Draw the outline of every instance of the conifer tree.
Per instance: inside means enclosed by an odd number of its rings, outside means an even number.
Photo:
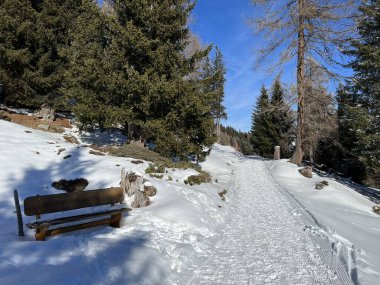
[[[375,185],[380,185],[380,87],[380,60],[379,56],[380,50],[380,0],[363,1],[360,7],[360,13],[358,27],[359,39],[352,41],[352,50],[348,53],[354,57],[351,66],[354,71],[354,79],[352,83],[352,91],[356,97],[357,104],[354,109],[356,116],[361,118],[359,121],[364,123],[355,127],[356,133],[361,135],[358,141],[359,146],[357,152],[361,159],[367,166],[370,174],[369,183]]]
[[[366,179],[366,169],[359,156],[361,147],[360,142],[362,138],[361,137],[362,132],[356,131],[366,127],[367,120],[362,108],[358,106],[358,97],[353,94],[348,86],[339,85],[336,92],[336,96],[338,105],[337,113],[338,119],[338,151],[337,149],[338,162],[337,169],[341,172],[350,177],[356,182],[361,183]]]
[[[126,80],[128,68],[128,63],[122,55],[118,53],[118,44],[120,41],[121,34],[117,24],[112,16],[108,15],[99,8],[97,4],[90,0],[83,0],[83,13],[76,19],[76,26],[71,34],[72,42],[70,47],[61,50],[61,54],[65,56],[64,60],[68,62],[67,69],[64,75],[65,84],[60,90],[65,96],[65,101],[68,105],[67,108],[72,110],[79,120],[83,128],[90,128],[98,125],[101,128],[109,128],[119,124],[126,126],[128,121],[132,116],[130,113],[131,103],[127,95],[130,91],[127,89],[132,84]]]
[[[199,62],[208,55],[209,49],[198,51],[189,57],[184,54],[189,36],[188,19],[195,3],[184,0],[171,1],[167,0],[155,2],[137,0],[129,1],[122,1],[110,1],[114,10],[117,22],[121,27],[125,36],[121,41],[119,49],[128,62],[129,68],[127,79],[130,83],[128,93],[132,103],[131,110],[132,118],[130,122],[135,131],[135,135],[144,139],[150,138],[156,141],[158,152],[167,155],[177,155],[184,156],[190,153],[201,153],[203,145],[210,145],[213,140],[211,135],[213,126],[210,105],[207,96],[203,96],[200,83],[189,76],[197,67]]]
[[[203,82],[205,86],[204,91],[210,97],[211,110],[215,125],[216,129],[216,135],[219,143],[220,140],[221,128],[221,119],[227,119],[227,115],[223,104],[224,98],[224,90],[226,69],[221,50],[216,46],[215,53],[213,61],[208,58],[206,60],[203,69]]]
[[[225,77],[226,71],[225,64],[223,60],[223,56],[221,50],[216,46],[215,57],[213,63],[214,75],[213,84],[212,84],[214,88],[215,96],[214,100],[212,100],[212,113],[216,126],[216,134],[219,139],[220,133],[221,119],[227,119],[227,115],[225,111],[225,108],[223,104],[224,98],[224,91]]]
[[[64,82],[63,77],[68,64],[62,52],[62,51],[70,46],[72,41],[72,31],[75,29],[78,16],[84,12],[83,5],[86,1],[68,0],[43,0],[40,5],[40,19],[42,27],[42,36],[40,40],[39,47],[41,54],[36,63],[34,71],[31,75],[32,76],[36,92],[39,96],[39,103],[45,103],[56,104],[58,107],[62,105],[62,95],[59,91]]]
[[[35,87],[32,81],[31,74],[35,68],[35,63],[38,59],[39,55],[40,29],[39,14],[33,7],[31,1],[17,0],[5,0],[0,2],[0,83],[5,87],[5,92],[0,100],[2,102],[13,105],[29,106],[33,105],[33,101],[36,97],[36,92]]]
[[[273,132],[273,128],[272,119],[270,113],[270,105],[268,93],[266,87],[262,86],[259,97],[257,101],[256,105],[252,113],[251,138],[251,144],[252,142],[254,152],[264,157],[270,157],[273,155],[274,145],[272,137]]]
[[[272,121],[273,129],[271,136],[274,145],[280,145],[283,156],[288,157],[291,155],[291,150],[292,137],[291,132],[293,120],[291,116],[290,106],[285,102],[285,92],[280,82],[279,78],[277,78],[273,84],[271,92],[270,109],[270,113]]]

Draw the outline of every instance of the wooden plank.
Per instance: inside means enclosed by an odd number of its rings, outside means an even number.
[[[94,227],[105,225],[110,225],[115,222],[112,218],[108,218],[110,219],[104,219],[102,220],[85,223],[64,227],[59,228],[55,229],[49,230],[46,232],[46,236],[51,236],[60,234],[73,231],[89,228]]]
[[[26,215],[30,216],[71,210],[103,205],[121,203],[124,199],[124,192],[122,188],[118,187],[119,188],[112,188],[68,193],[38,196],[29,197],[24,200],[24,211]]]
[[[101,212],[92,213],[66,217],[60,218],[41,221],[38,221],[31,223],[26,224],[27,227],[31,229],[35,229],[44,227],[49,226],[59,225],[61,224],[79,221],[108,215],[112,215],[121,213],[127,211],[131,211],[131,209],[129,208],[121,208],[123,209],[119,209]]]

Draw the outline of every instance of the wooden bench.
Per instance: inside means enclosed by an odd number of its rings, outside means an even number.
[[[61,212],[78,209],[105,205],[109,205],[113,206],[124,201],[124,190],[121,188],[110,188],[106,189],[102,189],[68,193],[29,197],[24,200],[24,213],[28,216],[36,216],[36,222],[25,224],[28,228],[36,230],[35,236],[36,240],[45,240],[45,237],[82,229],[104,225],[108,225],[114,227],[120,227],[120,223],[122,216],[122,212],[132,210],[124,207],[105,211],[99,211],[94,213],[69,216],[47,220],[41,220],[41,215],[51,213]],[[69,223],[76,223],[71,225],[59,226]],[[99,220],[98,217],[109,216]],[[76,222],[83,221],[80,223]]]

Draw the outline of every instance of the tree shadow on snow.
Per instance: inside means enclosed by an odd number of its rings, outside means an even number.
[[[2,231],[0,238],[0,284],[4,285],[11,284],[112,284],[138,284],[153,274],[157,280],[163,280],[166,274],[164,268],[165,261],[157,262],[157,253],[145,245],[149,238],[148,234],[131,231],[125,223],[128,215],[125,211],[122,227],[117,229],[105,226],[71,232],[48,238],[45,242],[34,241],[34,231],[24,227],[26,237],[18,237],[17,222],[13,197],[13,190],[11,188],[9,197],[3,197],[0,201],[0,224]],[[8,178],[15,181],[14,188],[18,190],[24,224],[34,221],[34,217],[25,216],[23,208],[23,200],[30,196],[64,193],[51,187],[51,183],[58,179],[65,179],[86,178],[89,166],[93,167],[96,162],[81,159],[82,153],[87,150],[80,148],[75,148],[64,154],[72,156],[64,160],[62,155],[53,163],[43,169],[35,168],[26,170],[22,179]],[[75,214],[71,212],[43,215],[42,219]],[[105,188],[106,184],[96,183],[97,188]],[[161,264],[162,267],[152,266],[153,263]]]

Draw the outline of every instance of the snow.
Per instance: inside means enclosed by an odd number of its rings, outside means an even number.
[[[0,120],[0,228],[0,284],[189,284],[351,284],[350,277],[355,284],[377,284],[380,277],[380,217],[372,212],[373,202],[339,182],[327,177],[305,178],[298,173],[297,167],[285,161],[266,161],[256,157],[244,157],[232,148],[215,144],[209,157],[200,166],[212,175],[212,183],[190,186],[184,183],[188,176],[198,173],[194,170],[167,169],[162,179],[153,178],[144,173],[149,162],[136,165],[128,158],[91,155],[88,147],[67,143],[61,134],[47,133]],[[87,190],[119,186],[121,167],[140,174],[147,180],[144,185],[152,185],[157,188],[157,196],[151,197],[152,205],[125,213],[121,228],[101,227],[72,232],[48,238],[45,242],[34,241],[34,231],[24,227],[26,237],[17,236],[17,223],[12,191],[17,188],[21,204],[28,196],[62,193],[51,186],[52,182],[61,179],[86,178],[89,182]],[[74,129],[66,131],[77,137],[81,143],[107,142],[106,134],[80,134]],[[314,189],[315,183],[327,179],[329,186],[320,191]],[[121,133],[111,136],[110,143],[119,142],[123,137]],[[222,201],[218,193],[227,190],[226,201]],[[33,221],[34,217],[23,216],[24,224]],[[80,209],[72,212],[81,213],[95,209]],[[59,214],[43,215],[44,219],[61,215]],[[129,206],[132,199],[126,198],[125,202]]]
[[[67,143],[63,138],[63,134],[53,134],[28,128],[4,121],[0,121],[0,170],[1,174],[0,187],[0,226],[2,230],[0,236],[0,284],[42,284],[46,283],[63,284],[167,284],[166,279],[174,272],[179,272],[188,266],[188,262],[195,253],[205,250],[202,241],[213,234],[218,225],[222,224],[228,212],[218,194],[223,188],[222,183],[212,183],[195,186],[187,186],[183,182],[190,175],[196,174],[196,170],[175,170],[169,169],[162,179],[152,178],[143,171],[149,165],[148,161],[138,165],[130,163],[131,159],[107,156],[98,156],[89,154],[89,148]],[[62,179],[86,178],[89,182],[87,189],[105,188],[119,185],[122,167],[140,174],[158,189],[157,196],[151,197],[152,203],[149,207],[133,210],[124,216],[121,228],[100,227],[54,236],[43,242],[34,241],[34,231],[24,227],[25,237],[17,237],[17,223],[13,198],[13,189],[18,190],[22,210],[24,199],[30,196],[62,193],[51,186],[52,182]],[[208,170],[207,164],[215,167],[210,171],[212,175],[225,174],[224,180],[228,181],[227,173],[231,176],[231,168],[223,160],[223,156],[232,162],[239,160],[232,148],[221,147],[213,152],[205,164],[204,169]],[[35,218],[23,215],[24,225]],[[45,218],[60,216],[60,213],[41,216]],[[88,212],[88,208],[72,212]],[[58,155],[60,148],[66,149]],[[69,131],[72,135],[77,135],[74,131]],[[71,158],[63,159],[68,154]],[[127,204],[132,202],[126,199]],[[168,180],[171,175],[172,181]]]
[[[338,181],[332,178],[326,177],[321,177],[314,173],[312,180],[299,175],[298,168],[294,165],[283,160],[278,162],[270,161],[267,164],[277,182],[287,191],[294,196],[317,221],[319,226],[318,232],[326,235],[330,240],[340,244],[345,248],[345,253],[341,256],[349,263],[348,265],[354,280],[357,284],[366,285],[378,284],[380,277],[380,248],[379,244],[380,236],[380,216],[373,212],[372,208],[375,204],[364,196],[358,193],[351,188],[342,184]],[[314,187],[316,183],[325,180],[330,184],[322,190],[316,190]]]

